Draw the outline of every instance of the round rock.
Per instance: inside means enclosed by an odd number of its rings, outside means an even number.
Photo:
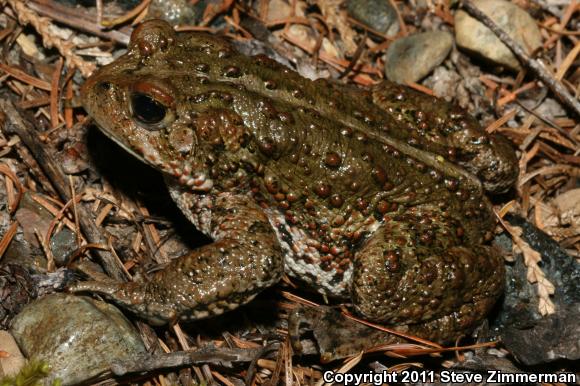
[[[499,40],[492,31],[463,11],[458,11],[455,16],[455,33],[457,45],[466,51],[481,57],[493,63],[518,71],[521,67],[519,62],[508,47]],[[531,53],[542,46],[542,40],[540,32],[533,18],[519,7],[509,2],[501,0],[474,0],[473,4],[489,17],[513,39],[529,53]]]
[[[293,12],[293,8],[286,1],[282,0],[273,0],[269,2],[269,4],[266,19],[269,22],[286,18],[290,16]]]
[[[152,1],[149,7],[148,15],[147,19],[152,19],[161,18],[173,25],[184,24],[190,24],[195,25],[201,20],[207,1],[199,1],[194,5],[186,0],[166,0],[162,1]]]
[[[67,228],[63,228],[63,229],[51,237],[50,242],[51,251],[52,251],[55,262],[59,267],[65,265],[68,260],[71,256],[77,249],[77,242],[75,233],[71,231]]]
[[[13,319],[11,331],[20,348],[28,359],[42,360],[51,366],[49,381],[59,378],[66,385],[77,384],[97,375],[110,367],[110,362],[117,359],[127,358],[147,352],[138,333],[120,311],[112,305],[86,297],[57,293],[43,297],[29,304]]]
[[[392,7],[390,2],[385,0],[348,0],[346,3],[348,14],[358,21],[384,34],[389,37],[395,36],[399,30],[399,25],[396,10]]]
[[[385,59],[385,73],[388,79],[395,82],[403,84],[411,82],[416,82],[426,76],[436,67],[441,64],[448,55],[453,45],[453,39],[450,33],[442,31],[434,31],[416,34],[396,40],[388,48]]]

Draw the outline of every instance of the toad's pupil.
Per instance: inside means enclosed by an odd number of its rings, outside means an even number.
[[[109,82],[104,81],[99,83],[99,87],[104,91],[108,91],[112,86],[110,82]]]
[[[131,102],[133,114],[136,119],[142,123],[149,125],[160,123],[165,118],[166,112],[166,107],[147,94],[139,93],[134,93],[131,97]]]

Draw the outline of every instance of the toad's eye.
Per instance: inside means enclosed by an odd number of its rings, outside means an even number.
[[[167,113],[167,107],[153,98],[149,95],[140,92],[136,92],[131,95],[131,107],[132,113],[135,119],[144,125],[150,127],[163,121]]]
[[[103,91],[107,91],[111,89],[112,85],[110,82],[103,81],[98,83],[98,87]]]

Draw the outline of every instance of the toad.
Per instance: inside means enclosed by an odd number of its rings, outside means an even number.
[[[201,33],[177,33],[164,21],[154,20],[141,24],[133,32],[128,52],[90,77],[81,88],[83,106],[105,134],[131,154],[162,173],[172,198],[187,218],[214,242],[175,260],[143,282],[117,283],[83,282],[73,285],[70,290],[100,293],[153,324],[216,316],[249,302],[264,289],[278,282],[283,274],[328,297],[351,302],[356,312],[368,320],[403,327],[427,339],[451,341],[479,324],[501,294],[504,277],[503,259],[489,244],[495,222],[492,208],[485,194],[506,191],[518,175],[516,155],[505,141],[483,131],[475,120],[456,106],[385,81],[366,91],[322,80],[310,81],[265,56],[248,57],[236,51],[225,39]]]

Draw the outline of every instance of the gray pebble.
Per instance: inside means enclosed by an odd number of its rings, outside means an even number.
[[[433,31],[416,34],[396,40],[388,48],[385,59],[385,73],[388,79],[395,82],[403,84],[410,82],[416,82],[426,76],[436,67],[441,64],[448,55],[453,45],[453,39],[450,33],[442,31]]]
[[[388,0],[348,0],[346,3],[347,10],[350,16],[373,29],[382,33],[389,37],[395,36],[399,30],[399,23],[398,23],[396,11]]]

